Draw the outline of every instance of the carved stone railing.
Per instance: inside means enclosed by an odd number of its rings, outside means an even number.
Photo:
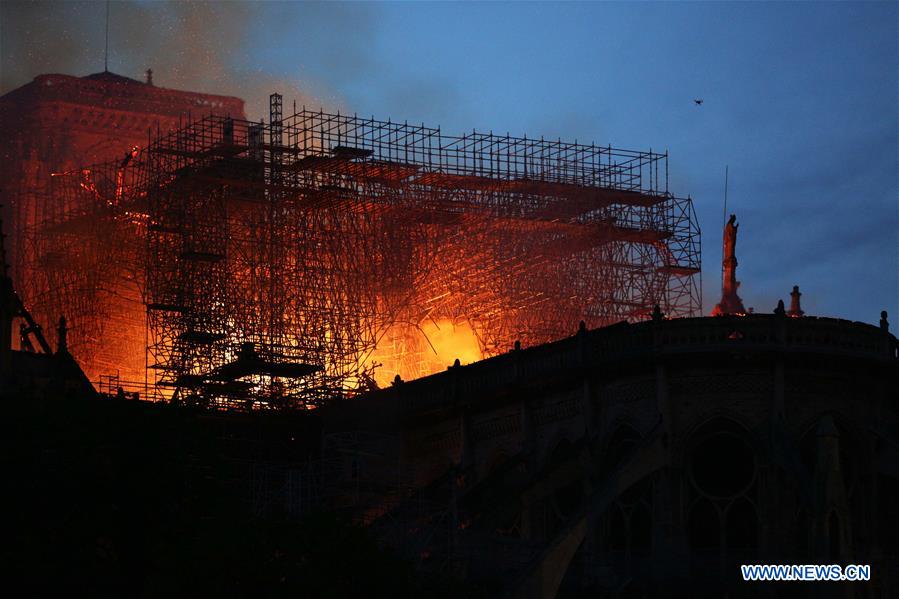
[[[523,391],[538,383],[581,375],[606,365],[638,360],[649,360],[660,356],[693,353],[744,352],[769,352],[842,356],[879,362],[899,364],[899,345],[895,336],[876,326],[839,319],[756,314],[752,315],[678,319],[618,324],[590,331],[583,331],[571,337],[532,348],[517,350],[466,366],[451,367],[445,372],[402,384],[383,393],[398,393],[403,412],[409,413],[458,407],[515,389]]]

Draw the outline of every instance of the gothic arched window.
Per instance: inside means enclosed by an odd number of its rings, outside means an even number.
[[[688,516],[688,532],[691,548],[695,551],[727,561],[749,554],[755,555],[759,547],[759,519],[756,507],[757,458],[747,431],[733,421],[720,419],[705,425],[694,434],[687,451],[687,460],[690,495],[693,499]],[[712,563],[724,563],[715,559]]]

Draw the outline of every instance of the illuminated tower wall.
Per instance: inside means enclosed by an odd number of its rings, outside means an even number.
[[[55,265],[37,262],[35,229],[54,219],[54,212],[63,212],[64,206],[43,202],[55,177],[73,169],[103,161],[123,159],[134,146],[145,146],[150,135],[173,130],[190,118],[211,114],[244,118],[244,102],[238,98],[168,89],[114,74],[103,72],[83,77],[54,74],[40,75],[29,83],[0,97],[0,200],[7,229],[8,258],[16,285],[36,316],[40,315],[46,334],[54,336],[50,323],[60,316],[52,312],[64,310],[72,325],[72,350],[94,382],[102,374],[113,374],[135,362],[143,366],[143,346],[127,347],[125,340],[134,337],[120,334],[124,327],[143,327],[144,311],[138,285],[129,283],[128,276],[85,294],[84,286],[93,284],[86,280],[63,282],[48,275]],[[71,269],[83,257],[84,247],[73,246],[69,251],[59,253],[54,259]],[[108,245],[95,260],[137,262],[120,255],[123,249]],[[66,284],[82,288],[59,291],[56,301],[49,301],[50,286]],[[79,305],[72,297],[90,297]],[[95,351],[102,344],[103,352]]]

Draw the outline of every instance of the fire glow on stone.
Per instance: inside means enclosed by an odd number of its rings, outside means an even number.
[[[666,155],[567,143],[561,156],[557,144],[489,135],[445,136],[437,130],[304,110],[283,120],[278,95],[272,95],[272,123],[268,125],[224,117],[209,117],[151,141],[147,148],[110,163],[65,171],[39,200],[48,217],[35,230],[31,267],[40,274],[27,296],[40,299],[45,322],[64,312],[73,324],[70,347],[92,377],[111,372],[166,393],[237,407],[318,405],[332,397],[441,372],[456,361],[464,365],[509,350],[517,340],[527,347],[571,335],[581,321],[590,328],[646,316],[656,303],[671,316],[693,314],[698,305],[698,250],[691,201],[668,194],[657,173]]]
[[[462,364],[470,364],[486,357],[475,332],[467,321],[455,322],[451,319],[425,320],[417,326],[405,324],[394,324],[382,337],[375,349],[362,361],[365,367],[375,367],[374,374],[375,382],[381,387],[387,386],[398,376],[403,380],[409,380],[444,370],[457,359]]]

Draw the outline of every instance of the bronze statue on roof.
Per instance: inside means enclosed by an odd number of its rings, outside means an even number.
[[[736,279],[736,268],[738,264],[735,252],[738,227],[735,214],[731,214],[729,219],[724,228],[723,237],[722,286],[722,299],[715,307],[711,314],[715,316],[724,315],[745,314],[746,310],[737,292],[740,283]]]

